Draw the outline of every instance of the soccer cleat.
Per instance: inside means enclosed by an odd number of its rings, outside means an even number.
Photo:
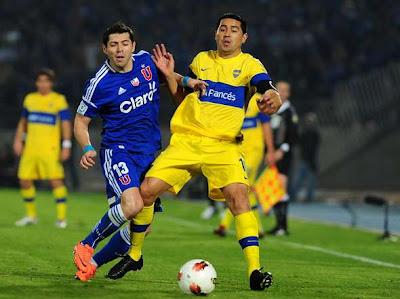
[[[84,245],[80,242],[77,242],[79,243],[75,246],[73,251],[74,255],[74,264],[76,265],[77,269],[81,271],[86,272],[87,268],[91,261],[94,251],[94,249],[90,246],[88,244]]]
[[[216,208],[213,206],[207,206],[201,214],[201,218],[205,220],[211,219],[217,212]]]
[[[162,200],[158,197],[155,202],[154,205],[154,212],[162,212],[164,211],[161,201]]]
[[[274,228],[268,231],[267,233],[268,235],[281,236],[288,236],[289,234],[288,230],[283,228],[278,227],[274,227]]]
[[[38,223],[38,219],[36,218],[32,218],[27,216],[15,222],[15,225],[19,227],[27,226],[30,225],[34,225]]]
[[[251,274],[250,279],[250,289],[253,290],[263,290],[270,287],[272,283],[273,278],[271,273],[269,272],[263,272],[261,271],[262,269],[258,270],[254,270]]]
[[[58,228],[65,229],[67,226],[67,222],[64,220],[57,220],[55,224],[56,227]]]
[[[221,225],[213,231],[215,235],[217,235],[221,237],[225,237],[227,233],[225,227]]]
[[[97,268],[97,266],[91,263],[89,263],[86,268],[86,270],[85,272],[80,270],[77,271],[75,275],[75,278],[78,280],[83,281],[85,282],[90,280],[93,278],[94,278]]]
[[[129,255],[126,255],[115,265],[111,268],[106,276],[106,278],[112,279],[115,280],[123,277],[127,272],[132,271],[136,271],[140,270],[143,266],[143,257],[142,255],[138,261],[133,260]]]

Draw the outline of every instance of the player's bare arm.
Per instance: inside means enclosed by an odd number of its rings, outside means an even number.
[[[262,124],[262,127],[265,145],[266,145],[267,151],[265,155],[265,159],[264,160],[266,164],[270,166],[275,164],[275,151],[273,141],[273,135],[271,127],[269,122],[267,122]]]
[[[153,54],[152,58],[154,62],[158,69],[162,72],[165,77],[169,91],[175,102],[178,106],[181,103],[186,95],[183,87],[187,87],[196,91],[200,91],[203,96],[206,91],[208,84],[204,81],[183,76],[179,74],[174,71],[175,64],[174,59],[172,54],[168,52],[164,44],[160,45],[156,44],[153,50]]]
[[[21,117],[18,123],[14,140],[13,144],[13,148],[14,152],[17,157],[21,156],[23,150],[24,142],[24,135],[26,134],[27,122],[26,118],[25,117]]]
[[[77,141],[81,147],[84,152],[81,158],[80,162],[80,166],[84,169],[88,169],[95,165],[95,159],[97,155],[96,151],[94,149],[91,145],[89,132],[88,128],[91,120],[91,118],[78,114],[76,114],[74,125],[74,134]]]
[[[72,128],[71,121],[67,120],[63,120],[61,123],[62,139],[62,148],[61,152],[60,159],[63,162],[69,159],[71,155],[71,150],[72,144],[71,140],[72,134]]]

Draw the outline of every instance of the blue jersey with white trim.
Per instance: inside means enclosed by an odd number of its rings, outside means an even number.
[[[130,72],[124,73],[119,73],[113,70],[107,61],[103,65],[98,71],[94,77],[86,83],[82,100],[77,110],[77,113],[92,118],[99,116],[103,119],[102,148],[110,148],[117,145],[125,148],[130,151],[138,153],[153,153],[160,149],[161,145],[161,136],[159,126],[159,103],[160,99],[159,88],[159,79],[156,67],[153,62],[149,53],[145,51],[141,51],[133,55],[133,68]]]

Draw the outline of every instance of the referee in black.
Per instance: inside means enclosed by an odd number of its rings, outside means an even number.
[[[273,132],[275,150],[275,160],[279,173],[279,177],[285,190],[285,194],[281,200],[273,207],[276,218],[276,226],[267,233],[272,235],[288,235],[288,229],[287,220],[289,197],[287,190],[288,184],[288,177],[292,163],[293,149],[298,137],[298,117],[294,108],[289,100],[290,94],[290,84],[285,81],[279,81],[276,85],[282,101],[282,105],[276,114],[273,115],[270,122]]]

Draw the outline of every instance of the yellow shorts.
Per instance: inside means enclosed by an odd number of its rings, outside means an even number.
[[[258,171],[263,161],[264,155],[264,148],[256,147],[251,148],[247,147],[241,147],[241,150],[245,159],[247,168],[247,171],[249,179],[249,183],[252,187],[254,185],[257,177]]]
[[[201,136],[197,136],[185,134],[173,134],[169,145],[158,157],[154,162],[150,170],[147,172],[146,177],[154,177],[162,180],[172,186],[170,191],[177,194],[188,181],[196,174],[201,173],[206,177],[208,181],[209,197],[215,200],[225,200],[221,188],[233,183],[242,183],[249,186],[245,163],[237,143]]]
[[[20,161],[18,171],[18,178],[24,180],[39,180],[60,179],[64,179],[64,171],[63,166],[58,157],[51,157],[52,155],[45,156],[41,155],[23,154]]]

